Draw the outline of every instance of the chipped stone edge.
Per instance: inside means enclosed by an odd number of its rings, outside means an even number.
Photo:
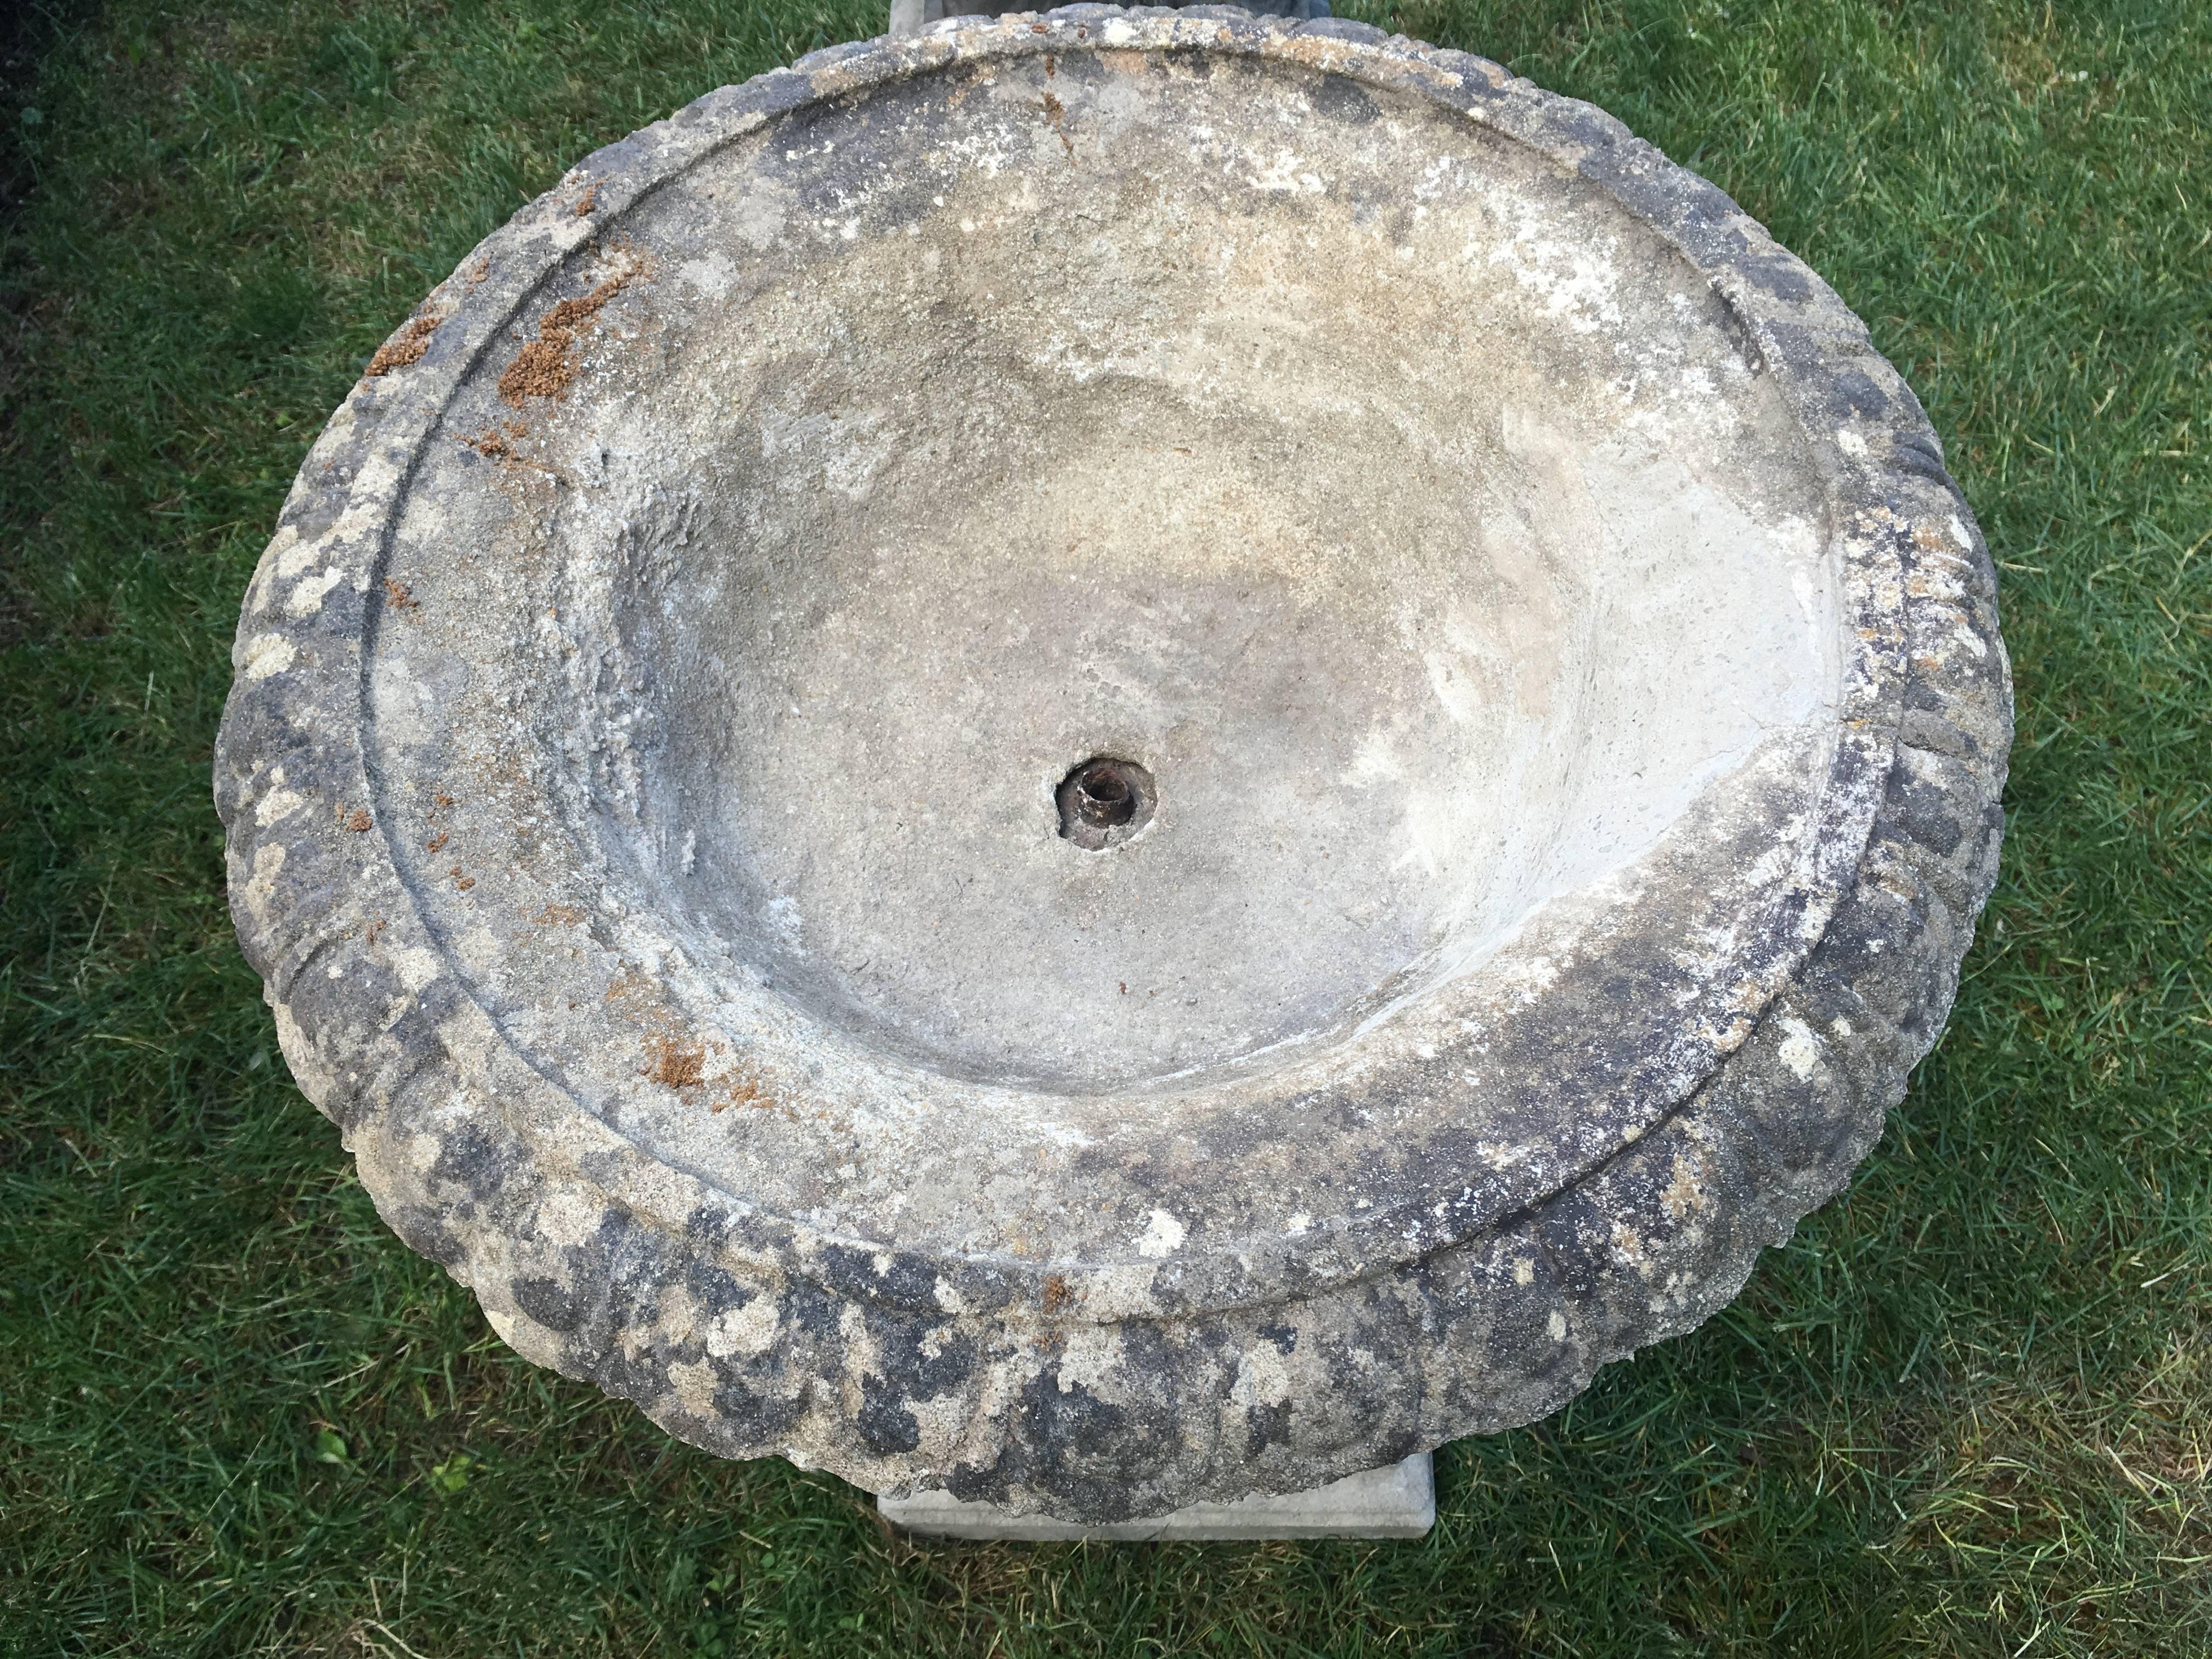
[[[381,1212],[403,1238],[475,1289],[495,1328],[523,1355],[635,1401],[673,1434],[726,1456],[781,1453],[882,1492],[927,1488],[1078,1521],[1125,1521],[1204,1501],[1309,1488],[1461,1437],[1535,1420],[1586,1388],[1598,1367],[1698,1324],[1735,1297],[1758,1254],[1844,1185],[1941,1028],[1996,864],[2012,704],[1991,562],[1917,402],[1838,297],[1723,195],[1594,108],[1542,92],[1491,64],[1338,19],[1295,24],[1217,7],[1175,11],[1080,5],[1043,15],[949,19],[913,39],[839,46],[699,102],[592,156],[483,244],[407,321],[311,451],[244,602],[216,770],[234,917],[300,1085],[340,1127]],[[1893,726],[1858,734],[1881,792],[1850,890],[1800,969],[1700,1091],[1599,1169],[1484,1232],[1309,1297],[1081,1330],[989,1267],[896,1291],[885,1258],[791,1235],[659,1164],[547,1091],[447,970],[386,846],[358,735],[388,517],[443,406],[417,392],[456,386],[565,259],[671,168],[810,102],[968,56],[1079,48],[1093,31],[1148,50],[1241,49],[1419,93],[1537,149],[1613,195],[1711,277],[1830,466],[1843,556],[1896,568],[1903,624]],[[1091,1374],[1116,1378],[1118,1404],[1071,1376],[1070,1344],[1103,1343]],[[921,1418],[957,1425],[951,1451],[919,1456]]]

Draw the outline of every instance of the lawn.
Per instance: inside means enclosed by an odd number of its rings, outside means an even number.
[[[464,1291],[385,1232],[329,1126],[294,1091],[228,924],[208,772],[240,596],[304,450],[381,337],[474,242],[583,154],[712,88],[881,25],[876,5],[789,0],[62,1],[24,31],[0,109],[9,215],[0,245],[0,1651],[9,1655],[1281,1654],[2203,1655],[2212,1643],[2212,0],[1476,0],[1344,8],[1596,101],[1733,194],[1839,289],[1923,397],[1998,560],[2020,701],[2004,865],[1949,1028],[1854,1188],[1763,1261],[1742,1300],[1698,1333],[1621,1364],[1553,1420],[1440,1453],[1438,1526],[1419,1544],[915,1547],[883,1531],[860,1494],[780,1464],[722,1464],[501,1347]]]

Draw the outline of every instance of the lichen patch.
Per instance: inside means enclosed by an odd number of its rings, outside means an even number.
[[[779,1307],[771,1297],[756,1295],[738,1308],[718,1314],[708,1326],[704,1340],[706,1352],[716,1358],[732,1356],[751,1357],[764,1352],[774,1342],[780,1322]]]
[[[1802,1020],[1793,1016],[1784,1016],[1780,1023],[1785,1036],[1778,1048],[1778,1058],[1800,1081],[1810,1080],[1819,1060],[1819,1040],[1814,1032]]]
[[[757,1079],[740,1073],[731,1080],[727,1091],[710,1109],[718,1114],[732,1107],[749,1106],[762,1109],[773,1109],[777,1103],[774,1097],[762,1086]]]
[[[443,319],[438,316],[416,317],[379,348],[364,371],[365,378],[377,378],[417,362],[428,351],[431,339]]]
[[[653,1038],[647,1043],[649,1063],[641,1074],[665,1087],[678,1090],[703,1082],[706,1056],[703,1048],[665,1038]]]
[[[1170,1255],[1181,1247],[1186,1236],[1186,1229],[1177,1218],[1164,1209],[1156,1208],[1151,1211],[1146,1228],[1136,1242],[1135,1248],[1139,1255],[1148,1259],[1158,1259]]]
[[[265,634],[255,638],[247,647],[242,673],[249,682],[264,680],[291,665],[296,656],[296,648],[289,639],[281,635]]]
[[[1677,1220],[1704,1208],[1709,1200],[1700,1180],[1701,1170],[1690,1158],[1678,1153],[1673,1160],[1669,1183],[1661,1194],[1661,1205],[1669,1218]]]

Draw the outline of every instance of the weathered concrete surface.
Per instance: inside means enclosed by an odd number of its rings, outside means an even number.
[[[1014,1514],[993,1504],[957,1499],[941,1491],[921,1490],[907,1498],[880,1498],[879,1511],[892,1524],[915,1534],[966,1540],[1131,1541],[1176,1540],[1247,1540],[1340,1537],[1411,1539],[1425,1535],[1435,1522],[1432,1457],[1424,1451],[1382,1468],[1361,1472],[1310,1492],[1250,1497],[1227,1503],[1199,1503],[1150,1520],[1091,1524],[1056,1520],[1042,1514]]]
[[[238,926],[301,1086],[338,1124],[391,1224],[469,1285],[518,1350],[637,1401],[676,1434],[730,1455],[781,1453],[887,1493],[920,1486],[1088,1522],[1316,1485],[1554,1409],[1605,1363],[1704,1319],[1863,1156],[1940,1025],[1995,864],[2010,699],[1989,560],[1916,401],[1834,295],[1723,198],[1594,110],[1359,25],[1082,7],[836,49],[700,103],[592,158],[477,251],[392,339],[313,452],[246,600],[217,771]],[[1148,821],[1102,851],[1062,838],[1054,787],[1087,756],[1133,762],[1157,787]]]

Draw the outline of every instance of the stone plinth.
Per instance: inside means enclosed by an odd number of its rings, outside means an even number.
[[[971,1540],[1084,1540],[1106,1542],[1226,1540],[1335,1538],[1414,1539],[1425,1535],[1436,1519],[1431,1455],[1420,1452],[1383,1468],[1362,1472],[1307,1492],[1251,1497],[1224,1503],[1197,1503],[1152,1519],[1097,1524],[1058,1520],[1041,1513],[1015,1514],[994,1504],[957,1499],[941,1492],[920,1492],[907,1499],[879,1499],[879,1512],[894,1525],[917,1534]]]

